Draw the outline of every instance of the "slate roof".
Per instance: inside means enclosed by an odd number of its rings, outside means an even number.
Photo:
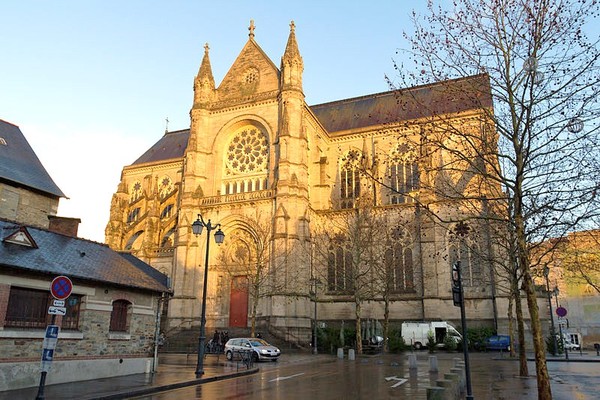
[[[56,197],[67,198],[52,179],[40,161],[23,134],[17,126],[0,119],[0,138],[4,139],[6,145],[0,143],[0,179],[10,182],[15,185],[22,186]]]
[[[141,156],[131,165],[148,163],[172,159],[182,158],[186,149],[189,136],[189,129],[170,132],[166,132],[164,136]]]
[[[36,248],[5,242],[5,238],[21,229],[24,226],[11,221],[0,219],[0,269],[8,268],[38,273],[47,274],[52,277],[64,275],[74,280],[75,285],[77,280],[93,281],[156,292],[168,292],[167,277],[147,264],[129,254],[119,253],[100,243],[78,238],[63,235],[46,230],[29,226],[25,226],[26,231],[35,242]]]
[[[334,137],[339,132],[401,121],[405,121],[448,113],[452,113],[492,106],[492,101],[488,75],[482,74],[474,76],[441,82],[400,90],[384,92],[315,105],[309,107],[327,131]],[[183,157],[191,131],[187,130],[167,132],[162,138],[131,165],[162,161]]]
[[[312,106],[310,108],[327,131],[333,133],[347,130],[364,128],[370,126],[410,120],[486,107],[491,107],[492,103],[488,76],[484,73],[475,76],[393,91],[380,93]]]

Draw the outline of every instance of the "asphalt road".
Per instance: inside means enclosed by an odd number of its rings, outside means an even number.
[[[332,359],[315,363],[308,362],[299,364],[273,363],[259,363],[260,372],[255,375],[205,384],[136,398],[141,400],[192,399],[216,400],[225,399],[267,399],[271,400],[342,399],[425,399],[425,387],[432,385],[439,376],[428,371],[428,355],[422,351],[418,356],[418,369],[409,371],[405,356],[389,355],[379,357],[359,358],[354,361]],[[507,400],[519,399],[528,400],[538,399],[534,363],[530,361],[530,377],[517,377],[518,363],[514,360],[502,359],[498,353],[475,353],[470,355],[474,399]],[[564,362],[552,361],[548,363],[554,400],[590,400],[599,398],[600,386],[600,368],[598,363],[582,362]],[[452,358],[461,356],[440,353],[438,361],[440,373],[449,370],[453,363]]]

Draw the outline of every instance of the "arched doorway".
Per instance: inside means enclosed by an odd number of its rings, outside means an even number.
[[[247,327],[248,317],[248,277],[244,275],[233,276],[231,281],[230,300],[229,326],[234,327]]]

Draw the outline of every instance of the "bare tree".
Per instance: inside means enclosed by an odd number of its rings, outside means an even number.
[[[370,250],[373,275],[373,294],[376,300],[381,301],[383,308],[382,334],[384,339],[383,352],[389,351],[390,319],[390,307],[393,302],[405,295],[414,296],[416,292],[415,282],[416,278],[413,254],[413,249],[416,239],[414,233],[414,208],[404,211],[399,209],[397,213],[386,212],[379,220],[379,234]]]
[[[381,247],[376,245],[382,240],[381,235],[382,218],[373,207],[369,206],[371,199],[357,201],[356,208],[334,212],[320,213],[313,238],[315,273],[321,281],[326,282],[326,291],[353,302],[354,306],[356,353],[362,355],[362,306],[364,301],[374,299],[376,291],[373,279],[373,266],[377,259],[382,257],[376,253]]]
[[[598,170],[594,168],[597,161],[599,145],[597,116],[600,86],[598,38],[587,39],[585,27],[587,22],[598,15],[599,7],[597,1],[545,0],[455,0],[448,10],[429,1],[427,15],[414,17],[415,32],[406,36],[412,47],[408,52],[414,63],[414,68],[407,69],[397,64],[400,85],[406,87],[422,83],[437,82],[484,73],[490,84],[483,89],[492,91],[493,105],[482,102],[489,97],[477,86],[445,94],[456,102],[477,104],[488,115],[472,122],[482,125],[483,136],[473,134],[474,130],[466,128],[464,120],[457,123],[455,116],[448,117],[435,112],[437,104],[421,103],[429,112],[429,130],[439,133],[439,141],[430,140],[429,145],[443,153],[451,153],[459,170],[470,170],[497,182],[502,188],[501,196],[488,200],[498,202],[514,234],[515,261],[519,269],[531,319],[539,399],[552,399],[536,294],[531,272],[532,264],[530,253],[534,244],[579,228],[598,209],[591,206],[598,192]]]

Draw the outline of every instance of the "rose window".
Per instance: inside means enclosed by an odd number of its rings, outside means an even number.
[[[251,174],[263,172],[267,170],[268,154],[268,145],[266,136],[256,128],[253,127],[244,129],[236,134],[229,144],[227,151],[227,171],[229,175],[242,174]]]

